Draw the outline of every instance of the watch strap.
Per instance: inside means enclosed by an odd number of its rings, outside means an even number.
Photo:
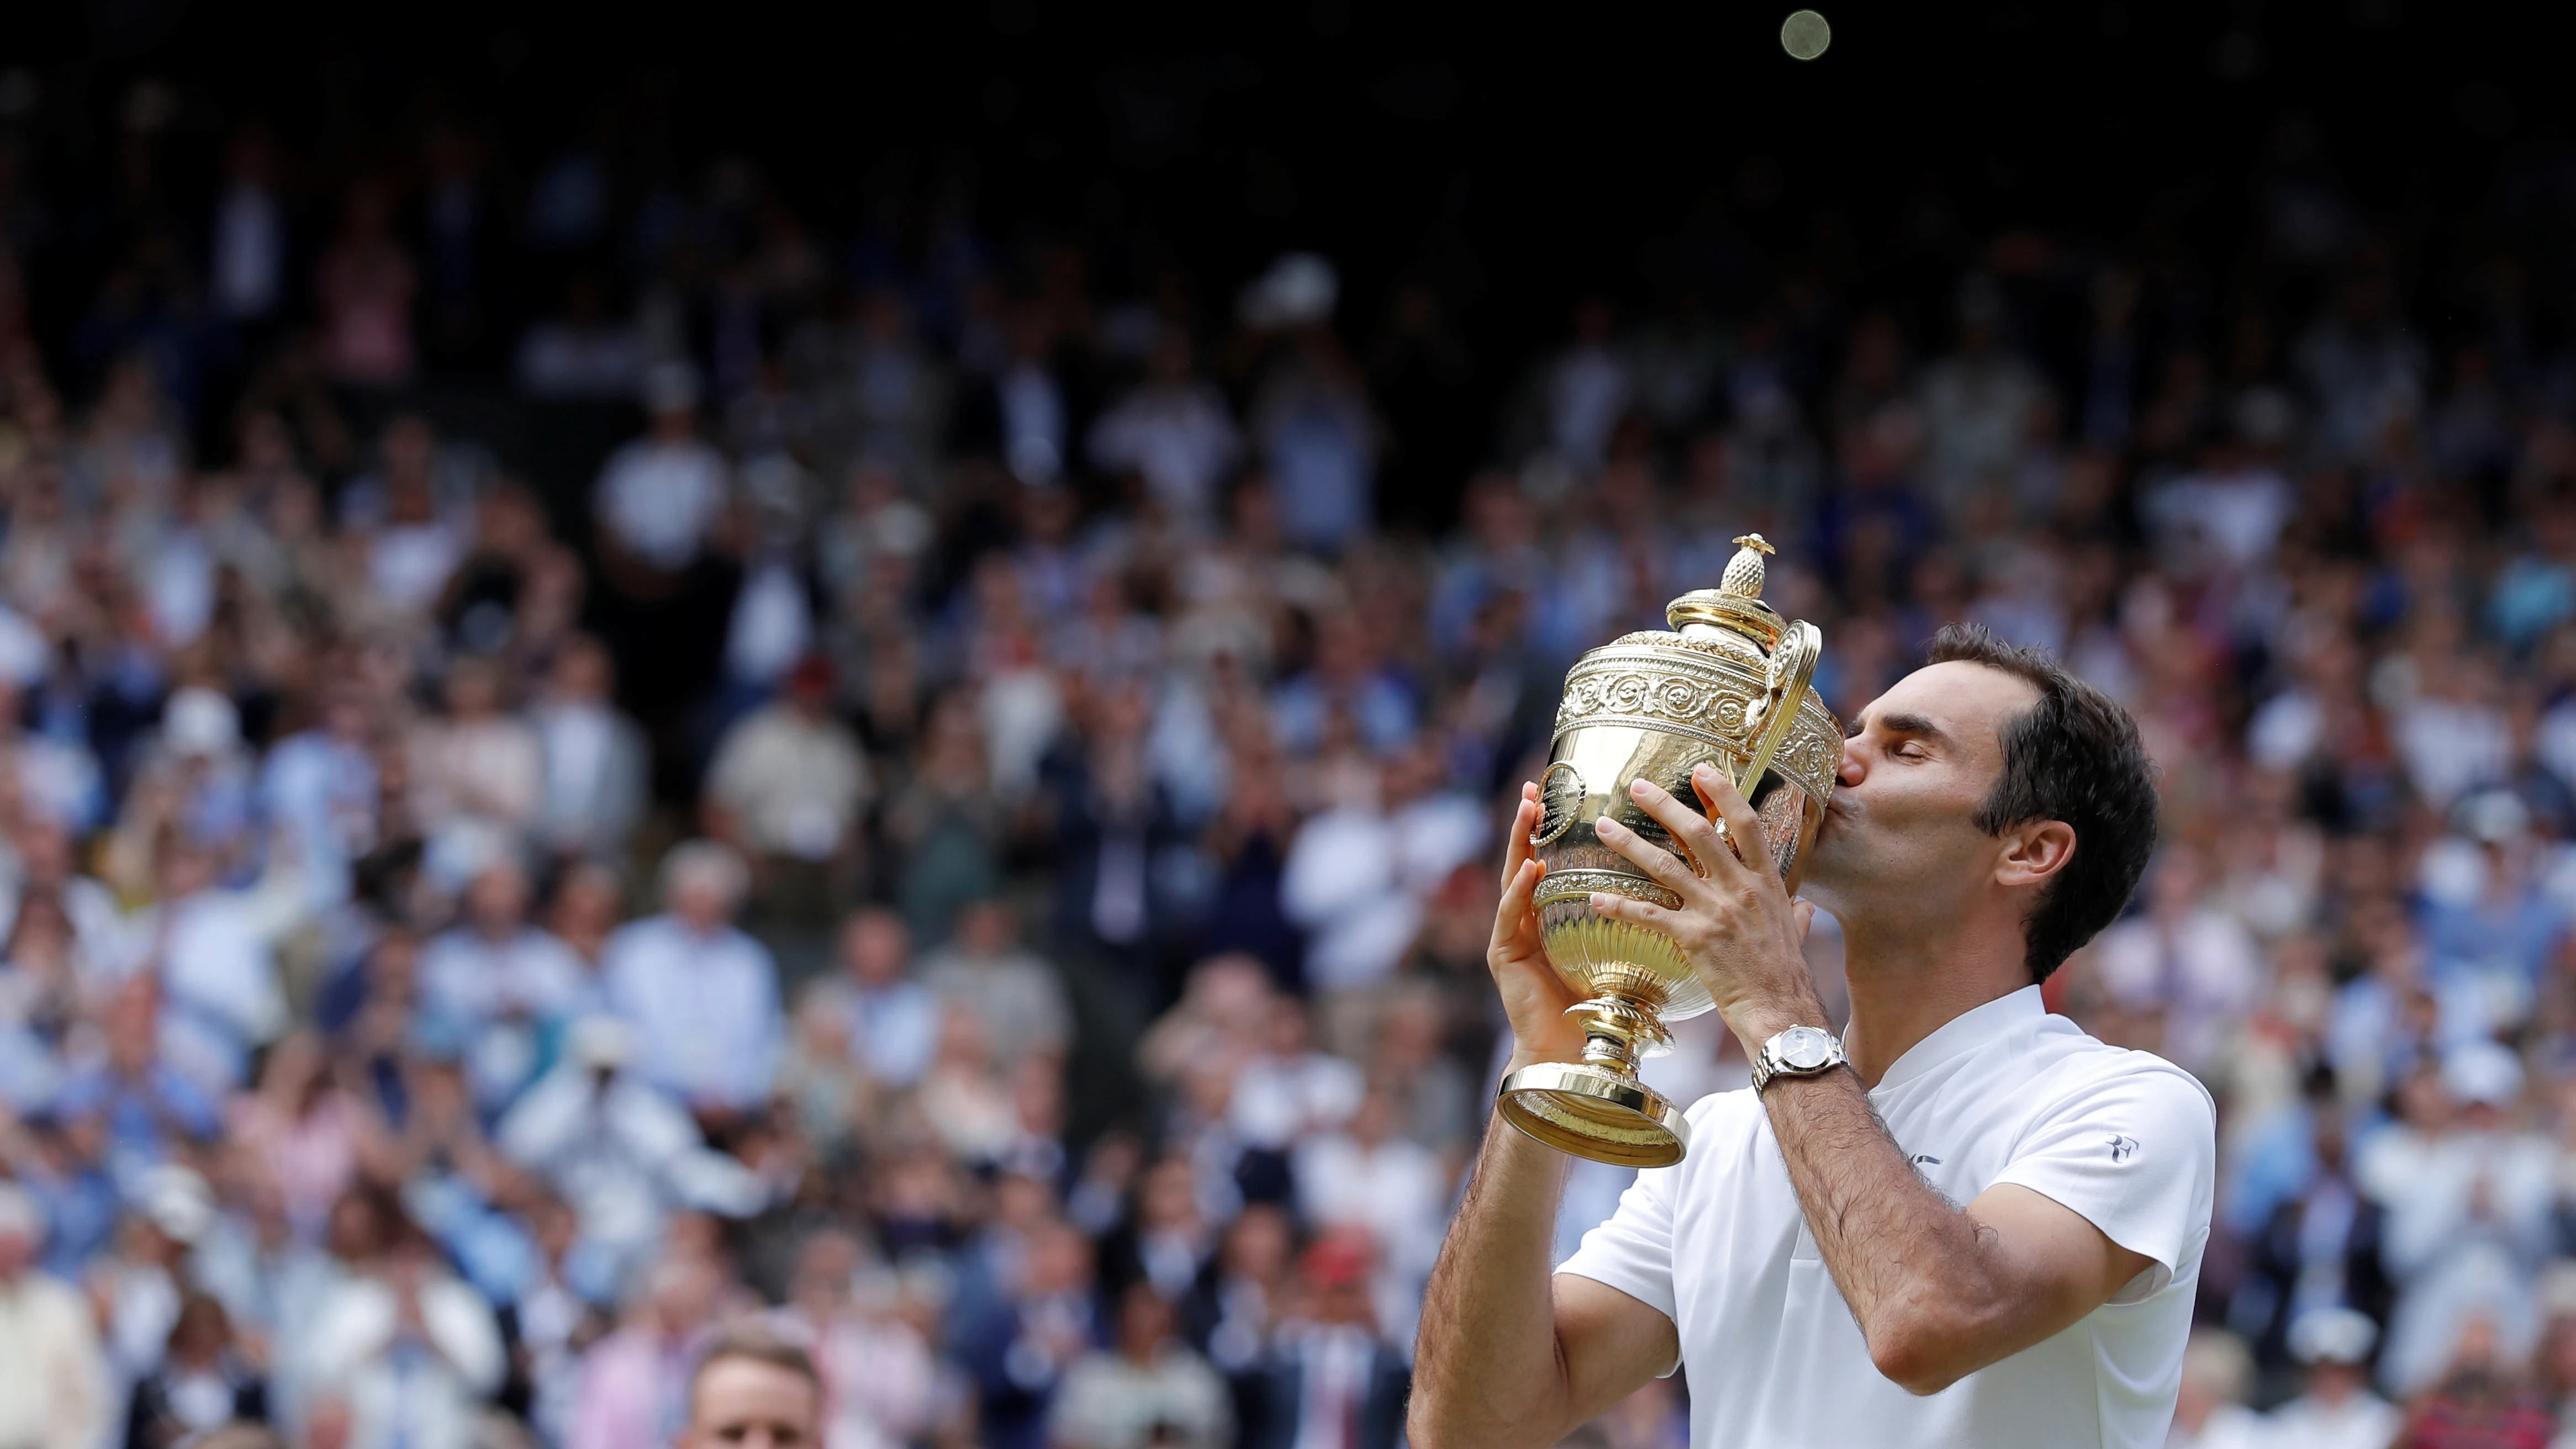
[[[1752,1062],[1752,1084],[1757,1096],[1775,1079],[1782,1076],[1801,1077],[1821,1075],[1849,1062],[1840,1039],[1824,1028],[1790,1027],[1766,1040]],[[1795,1031],[1812,1031],[1823,1037],[1828,1045],[1827,1055],[1824,1061],[1813,1067],[1803,1068],[1790,1066],[1780,1057],[1779,1044],[1782,1038]]]

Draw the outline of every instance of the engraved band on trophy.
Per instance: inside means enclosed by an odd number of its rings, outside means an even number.
[[[1583,999],[1567,1013],[1585,1033],[1582,1061],[1531,1064],[1503,1080],[1497,1110],[1519,1130],[1574,1155],[1628,1166],[1666,1166],[1685,1155],[1689,1129],[1681,1108],[1638,1080],[1638,1063],[1671,1047],[1665,1024],[1713,1010],[1715,1002],[1668,934],[1593,914],[1588,897],[1599,891],[1675,908],[1680,899],[1598,840],[1593,823],[1606,813],[1659,846],[1679,850],[1667,832],[1635,805],[1629,783],[1642,775],[1697,810],[1690,772],[1705,761],[1725,772],[1760,817],[1763,839],[1792,891],[1834,785],[1843,747],[1842,729],[1811,688],[1822,636],[1811,623],[1786,620],[1760,599],[1769,544],[1755,533],[1742,537],[1717,589],[1685,593],[1666,609],[1672,629],[1635,632],[1585,654],[1568,673],[1540,795],[1543,816],[1531,843],[1547,869],[1535,896],[1546,952],[1559,976]]]

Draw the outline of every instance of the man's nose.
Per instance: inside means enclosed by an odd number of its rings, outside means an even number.
[[[1857,785],[1865,775],[1865,767],[1861,755],[1848,741],[1841,755],[1836,775],[1837,784],[1846,786]]]

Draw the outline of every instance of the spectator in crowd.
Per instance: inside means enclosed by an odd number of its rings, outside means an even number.
[[[632,1068],[634,1033],[618,1019],[592,1016],[573,1025],[562,1060],[520,1098],[497,1128],[496,1145],[513,1163],[542,1175],[571,1206],[581,1239],[622,1271],[649,1255],[675,1210],[697,1208],[745,1216],[758,1209],[764,1190],[743,1163],[707,1148],[696,1124],[677,1100]]]
[[[675,1429],[694,1424],[696,1383],[689,1366],[709,1334],[723,1285],[720,1269],[701,1258],[675,1256],[653,1267],[622,1325],[592,1346],[584,1357],[579,1400],[573,1415],[567,1442],[576,1449],[646,1449],[668,1442]],[[814,1405],[804,1407],[810,1432]]]
[[[329,1291],[316,1310],[309,1343],[301,1346],[302,1370],[317,1389],[348,1406],[350,1442],[361,1449],[416,1444],[462,1449],[472,1444],[481,1403],[500,1387],[506,1365],[504,1344],[490,1303],[445,1267],[436,1244],[397,1211],[389,1208],[378,1211],[386,1240]]]
[[[831,714],[832,675],[828,661],[816,654],[801,661],[787,679],[778,699],[736,721],[717,747],[706,785],[707,831],[750,859],[755,908],[774,938],[819,934],[853,866],[861,814],[873,794],[873,781],[855,733]]]
[[[568,1023],[595,1006],[597,984],[584,961],[562,940],[530,922],[531,885],[517,861],[505,858],[484,867],[463,894],[460,924],[431,940],[422,951],[419,970],[423,1013],[466,1045],[467,1067],[479,1107],[487,1117],[497,1117],[545,1068]]]
[[[169,1449],[191,1436],[237,1420],[262,1421],[268,1417],[265,1383],[237,1353],[227,1315],[218,1300],[195,1294],[182,1303],[161,1364],[137,1381],[127,1415],[127,1449]]]
[[[821,1404],[823,1389],[816,1364],[801,1350],[776,1338],[736,1329],[709,1343],[689,1375],[685,1392],[686,1420],[675,1442],[682,1449],[731,1449],[741,1445],[760,1449],[799,1449],[803,1446],[841,1442],[826,1436]]]
[[[610,861],[620,858],[648,800],[649,749],[639,725],[616,708],[612,692],[613,664],[605,648],[588,636],[573,636],[561,645],[531,716],[542,754],[543,780],[530,830],[538,843],[555,854]]]
[[[627,924],[605,943],[600,968],[606,1004],[636,1032],[639,1069],[701,1113],[730,1118],[763,1101],[776,1068],[782,1035],[776,969],[768,951],[731,924],[748,884],[741,856],[715,842],[690,841],[674,848],[664,860],[660,879],[665,913]]]
[[[2516,1130],[2511,1118],[2523,1091],[2523,1069],[2510,1051],[2490,1041],[2475,1041],[2453,1048],[2441,1065],[2440,1086],[2452,1105],[2450,1116],[2409,1164],[2387,1167],[2384,1192],[2389,1205],[2384,1259],[2400,1283],[2381,1373],[2402,1394],[2425,1389],[2445,1370],[2469,1322],[2476,1319],[2503,1354],[2519,1362],[2536,1346],[2541,1324],[2537,1287],[2554,1235],[2554,1148],[2541,1137]]]
[[[814,1359],[825,1389],[824,1441],[828,1449],[892,1449],[920,1438],[932,1425],[940,1385],[930,1347],[894,1309],[896,1289],[888,1274],[873,1274],[863,1281],[859,1245],[844,1233],[826,1230],[807,1239],[799,1248],[787,1305],[778,1312],[779,1336],[802,1345]]]
[[[819,981],[809,995],[808,1007],[826,1016],[845,1043],[850,1060],[876,1085],[898,1089],[916,1084],[927,1069],[937,1040],[940,999],[929,987],[911,977],[911,935],[898,912],[874,906],[853,912],[842,923],[838,940],[840,976]]]
[[[643,398],[652,420],[648,435],[613,454],[600,474],[593,503],[608,581],[622,592],[642,595],[664,590],[706,551],[728,500],[729,483],[724,457],[698,435],[699,382],[685,363],[661,363],[646,375]]]
[[[922,961],[921,981],[949,1007],[963,1011],[980,1023],[995,1059],[1009,1063],[1034,1055],[1060,1055],[1070,1043],[1073,1023],[1065,989],[1053,966],[1018,942],[1019,925],[1011,906],[1001,899],[982,899],[960,913],[949,945]]]
[[[1119,1298],[1113,1349],[1084,1356],[1066,1372],[1051,1413],[1050,1442],[1071,1449],[1144,1449],[1168,1444],[1183,1449],[1217,1449],[1232,1438],[1231,1410],[1223,1381],[1177,1335],[1177,1314],[1172,1303],[1150,1280],[1131,1283]]]
[[[10,1367],[0,1374],[0,1422],[11,1441],[51,1449],[78,1449],[99,1443],[108,1423],[108,1370],[88,1303],[77,1288],[49,1275],[36,1264],[45,1224],[36,1200],[12,1184],[0,1183],[0,1360]]]
[[[2268,1425],[2243,1402],[2252,1387],[2252,1363],[2243,1345],[2229,1334],[2203,1331],[2194,1334],[2185,1350],[2180,1391],[2171,1432],[2167,1440],[2168,1449],[2261,1449]]]
[[[543,762],[539,738],[529,724],[504,710],[499,670],[491,661],[468,657],[452,663],[443,686],[445,710],[417,727],[407,749],[413,816],[435,855],[469,858],[487,840],[516,840],[536,816],[542,790]]]
[[[1347,1233],[1325,1237],[1308,1250],[1297,1284],[1304,1306],[1279,1327],[1274,1346],[1252,1374],[1244,1449],[1298,1449],[1309,1444],[1342,1449],[1392,1449],[1400,1443],[1411,1369],[1404,1356],[1379,1333],[1371,1296],[1371,1250],[1366,1236]]]
[[[1201,528],[1216,510],[1219,486],[1241,453],[1241,437],[1230,408],[1215,387],[1195,374],[1192,342],[1185,331],[1166,327],[1155,342],[1145,380],[1098,419],[1089,440],[1090,455],[1098,466],[1113,473],[1140,475],[1153,502],[1185,529]]]
[[[2305,1368],[2301,1394],[2272,1412],[2269,1443],[2276,1449],[2382,1449],[2395,1441],[2401,1425],[2398,1410],[2369,1389],[2368,1368],[2376,1343],[2378,1329],[2369,1317],[2351,1308],[2328,1307],[2309,1310],[2293,1323],[2290,1335],[2290,1354]]]
[[[1034,1224],[1022,1237],[1018,1266],[1002,1298],[970,1332],[964,1356],[975,1379],[981,1406],[979,1419],[986,1442],[1007,1449],[1040,1449],[1046,1442],[1048,1414],[1068,1371],[1089,1352],[1101,1336],[1090,1243],[1068,1223],[1050,1220]]]

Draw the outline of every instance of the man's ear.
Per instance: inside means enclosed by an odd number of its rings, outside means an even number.
[[[2063,869],[2071,859],[2076,848],[2076,834],[2068,823],[2056,820],[2030,821],[2005,830],[1998,859],[1995,880],[2001,886],[2041,885]]]

